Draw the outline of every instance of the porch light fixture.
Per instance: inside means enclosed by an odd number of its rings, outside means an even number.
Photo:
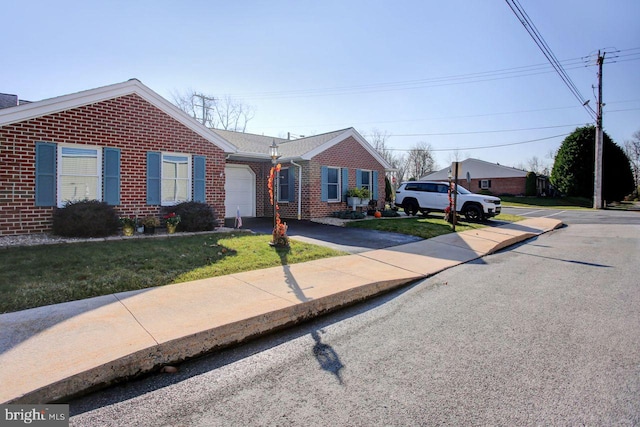
[[[269,148],[269,153],[272,160],[272,164],[274,165],[277,163],[277,159],[280,157],[279,153],[278,146],[275,141],[273,138],[271,146]]]

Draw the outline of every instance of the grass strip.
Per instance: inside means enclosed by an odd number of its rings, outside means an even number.
[[[193,236],[60,244],[9,248],[0,250],[0,313],[9,312],[114,293],[141,289],[288,264],[341,255],[346,253],[321,246],[291,240],[289,250],[275,249],[269,245],[271,235],[257,235],[239,232],[235,233],[216,233]]]

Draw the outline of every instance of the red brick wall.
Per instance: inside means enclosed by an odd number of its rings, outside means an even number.
[[[348,168],[349,172],[349,188],[356,186],[356,170],[358,169],[378,171],[378,194],[371,199],[384,200],[384,169],[370,153],[353,138],[349,137],[315,157],[310,161],[297,161],[296,163],[302,166],[302,183],[298,178],[298,167],[289,163],[282,163],[282,168],[289,167],[291,173],[295,174],[295,202],[279,202],[280,215],[284,219],[295,219],[298,215],[298,194],[300,186],[302,186],[301,220],[328,216],[332,212],[347,209],[346,203],[342,202],[329,203],[321,201],[321,166]],[[256,174],[256,217],[273,217],[273,207],[270,203],[267,182],[272,164],[268,162],[229,162],[249,165]]]
[[[53,208],[35,207],[35,143],[39,141],[58,143],[83,144],[121,149],[121,205],[115,207],[121,215],[159,215],[161,207],[146,205],[146,151],[176,152],[206,156],[206,202],[214,208],[220,222],[224,219],[224,154],[222,150],[136,95],[128,95],[113,99],[5,126],[0,127],[0,229],[0,235],[23,234],[49,231]]]
[[[526,177],[515,177],[513,178],[491,178],[491,187],[487,189],[490,193],[498,196],[506,194],[511,195],[524,195],[525,191]],[[481,180],[477,179],[472,179],[470,185],[465,180],[461,180],[458,184],[475,193],[481,192],[480,183]]]
[[[378,171],[378,194],[371,197],[380,201],[384,200],[384,179],[385,175],[383,166],[361,145],[351,136],[347,139],[337,144],[313,158],[307,170],[308,175],[306,183],[306,190],[303,185],[303,193],[309,194],[302,212],[304,218],[316,218],[328,216],[332,212],[347,209],[346,202],[330,203],[321,201],[321,166],[349,168],[349,188],[356,187],[356,169]]]

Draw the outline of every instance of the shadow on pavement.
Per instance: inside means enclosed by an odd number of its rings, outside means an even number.
[[[289,237],[347,252],[352,254],[415,242],[424,239],[414,236],[375,230],[358,229],[322,224],[306,220],[298,220],[286,219]],[[265,234],[271,234],[273,229],[273,218],[243,218],[243,230],[250,230],[256,233]],[[225,221],[225,226],[233,227],[234,219]]]

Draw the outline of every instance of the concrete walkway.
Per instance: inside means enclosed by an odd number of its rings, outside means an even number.
[[[562,223],[556,219],[536,218],[501,226],[444,235],[435,238],[357,254],[247,272],[131,292],[120,293],[0,315],[0,403],[45,403],[64,400],[83,392],[160,368],[213,350],[232,345],[274,330],[288,326],[430,276],[450,267],[467,262],[560,227]]]

